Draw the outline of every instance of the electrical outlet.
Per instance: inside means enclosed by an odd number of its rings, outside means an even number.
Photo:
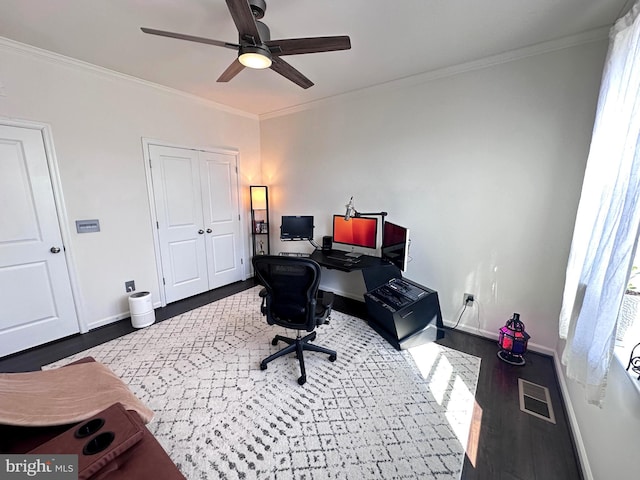
[[[133,280],[125,282],[125,290],[127,293],[136,291],[135,290],[135,282],[135,281]]]
[[[473,304],[475,300],[475,295],[470,293],[464,293],[463,298],[463,305],[469,306],[473,306]]]

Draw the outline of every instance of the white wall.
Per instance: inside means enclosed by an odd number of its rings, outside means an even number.
[[[273,220],[284,214],[314,214],[317,238],[330,233],[330,214],[344,212],[344,205],[353,194],[358,211],[389,211],[388,220],[411,228],[411,262],[405,276],[438,291],[445,323],[454,324],[460,314],[464,292],[474,293],[478,304],[461,319],[463,328],[493,336],[513,312],[519,312],[537,347],[552,353],[557,341],[557,326],[567,257],[590,138],[606,42],[600,41],[483,68],[402,88],[379,89],[372,95],[358,95],[290,114],[261,121],[263,179],[270,187]],[[328,274],[323,283],[339,292],[361,297],[363,284],[354,275]],[[272,238],[275,248],[291,248]]]
[[[567,260],[591,134],[607,40],[598,41],[402,88],[379,89],[375,95],[354,95],[339,102],[320,104],[315,108],[261,121],[263,179],[270,187],[273,220],[284,214],[312,214],[316,221],[316,239],[330,232],[330,214],[344,212],[344,205],[352,194],[360,211],[389,211],[389,220],[411,227],[411,262],[405,276],[438,290],[445,322],[451,324],[458,320],[463,292],[475,293],[479,305],[460,320],[463,328],[491,337],[513,312],[520,312],[536,349],[552,353],[556,350],[559,314]],[[582,387],[561,377],[573,424],[580,431],[578,446],[586,463],[587,479],[635,478],[640,470],[640,457],[636,453],[640,428],[640,398],[618,362],[614,360],[604,410],[586,404]],[[365,288],[358,272],[344,275],[323,270],[323,286],[360,298]],[[307,246],[281,243],[273,237],[274,250],[304,250]]]
[[[570,414],[574,417],[574,424],[578,425],[579,434],[583,442],[582,447],[589,461],[589,467],[594,480],[607,479],[637,478],[640,471],[640,457],[638,453],[638,432],[640,432],[640,395],[638,389],[631,383],[638,381],[628,376],[619,360],[615,358],[611,362],[603,408],[586,403],[584,388],[574,381],[563,379],[568,387],[565,392],[568,397],[571,408]]]
[[[244,216],[248,210],[248,185],[260,180],[259,123],[257,117],[235,113],[186,96],[157,88],[98,69],[94,69],[7,43],[0,43],[0,80],[7,96],[0,96],[0,116],[45,123],[51,125],[72,237],[70,247],[75,258],[82,304],[81,319],[90,328],[129,316],[124,281],[135,279],[137,290],[151,290],[155,303],[159,301],[159,286],[157,281],[142,144],[142,137],[156,139],[179,145],[198,147],[224,147],[238,150]],[[101,233],[75,234],[75,219],[100,219]],[[245,259],[248,259],[248,238],[245,247]]]

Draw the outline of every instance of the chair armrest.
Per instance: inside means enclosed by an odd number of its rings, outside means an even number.
[[[266,301],[268,294],[267,290],[266,288],[262,288],[259,293],[259,297],[261,298],[261,303],[260,310],[262,314],[263,315],[267,315]]]

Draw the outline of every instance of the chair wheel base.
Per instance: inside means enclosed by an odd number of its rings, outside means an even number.
[[[329,361],[331,362],[335,362],[337,358],[337,355],[330,355],[329,357]]]
[[[304,385],[306,382],[306,376],[302,376],[298,378],[298,384],[300,385]]]
[[[278,341],[275,337],[271,342],[272,345],[275,346],[278,344]]]
[[[260,364],[260,369],[262,370],[266,370],[267,368],[267,364],[266,364],[262,362]]]

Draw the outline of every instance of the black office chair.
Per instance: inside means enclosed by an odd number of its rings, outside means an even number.
[[[315,326],[328,323],[333,301],[333,293],[319,291],[320,273],[320,265],[309,258],[281,256],[260,255],[253,257],[252,261],[257,278],[264,287],[259,294],[262,298],[261,311],[270,325],[278,325],[298,331],[296,339],[276,335],[271,343],[276,346],[279,341],[286,342],[288,346],[261,361],[260,368],[265,371],[269,362],[284,355],[295,352],[299,361],[301,374],[297,382],[302,386],[306,381],[306,374],[303,353],[306,350],[329,354],[329,361],[334,362],[337,358],[337,352],[309,343],[316,338]],[[311,332],[305,336],[300,336],[303,330]]]

